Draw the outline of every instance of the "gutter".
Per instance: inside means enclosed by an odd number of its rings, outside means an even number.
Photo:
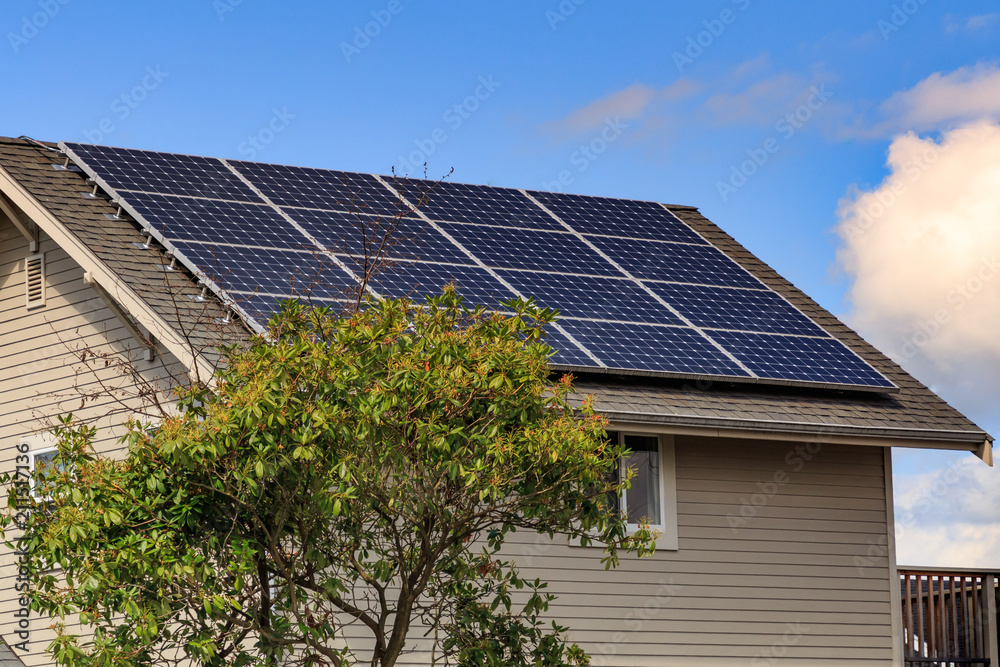
[[[982,431],[937,430],[885,427],[878,427],[769,420],[750,420],[729,418],[677,416],[652,413],[597,410],[614,425],[679,434],[762,440],[760,439],[821,442],[889,447],[924,448],[949,450],[970,451],[992,467],[992,436]]]

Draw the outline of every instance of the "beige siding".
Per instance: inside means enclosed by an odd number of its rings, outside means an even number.
[[[45,253],[47,298],[45,307],[28,311],[25,306],[24,260],[29,254],[26,241],[11,226],[0,226],[0,467],[10,471],[15,465],[16,446],[22,437],[43,430],[54,416],[71,411],[82,418],[95,421],[101,429],[96,446],[103,453],[117,450],[120,429],[115,428],[125,417],[122,402],[131,403],[128,379],[114,366],[105,366],[102,359],[92,364],[81,363],[79,353],[84,350],[100,353],[124,353],[134,359],[148,381],[184,372],[171,356],[158,356],[154,362],[141,361],[141,347],[90,286],[85,283],[82,269],[47,237],[41,240],[41,250]],[[0,552],[0,632],[10,645],[19,643],[17,620],[16,568],[13,553],[3,548]],[[31,617],[29,653],[15,651],[28,665],[51,664],[43,650],[52,638],[51,620]],[[94,393],[106,396],[84,401],[82,395]],[[106,388],[116,388],[115,397],[107,395]]]
[[[550,582],[549,590],[559,596],[552,616],[572,630],[571,636],[592,654],[595,665],[891,665],[889,562],[884,549],[887,528],[882,450],[826,444],[808,461],[796,461],[795,444],[677,437],[676,451],[679,551],[659,551],[648,559],[625,558],[618,569],[607,573],[600,563],[600,549],[575,547],[521,536],[521,544],[511,548],[527,572]],[[741,511],[753,515],[734,523]]]

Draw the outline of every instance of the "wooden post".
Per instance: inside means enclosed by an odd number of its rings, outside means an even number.
[[[1000,648],[998,644],[997,610],[996,599],[996,575],[988,574],[983,577],[982,598],[982,606],[984,614],[984,623],[983,634],[985,643],[984,647],[986,655],[990,660],[990,665],[1000,665]]]

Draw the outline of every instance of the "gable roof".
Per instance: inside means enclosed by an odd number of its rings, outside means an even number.
[[[991,437],[756,257],[692,207],[668,205],[668,209],[735,260],[741,266],[793,304],[893,382],[900,390],[894,394],[732,384],[726,382],[644,378],[581,374],[575,383],[581,395],[594,394],[596,408],[615,422],[664,426],[674,431],[725,434],[741,437],[788,437],[964,449],[989,459]],[[131,315],[184,363],[204,377],[212,371],[216,346],[246,335],[246,331],[228,321],[226,308],[215,299],[198,300],[201,290],[193,276],[181,271],[163,271],[169,259],[158,249],[141,247],[145,239],[137,223],[118,214],[118,207],[101,197],[89,198],[81,194],[92,189],[81,172],[53,168],[65,160],[52,144],[43,145],[22,139],[0,139],[0,189],[17,209],[64,248]]]

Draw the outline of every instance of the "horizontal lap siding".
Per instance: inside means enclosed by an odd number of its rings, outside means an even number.
[[[756,658],[769,665],[891,665],[891,631],[888,557],[879,546],[886,542],[886,513],[882,450],[826,444],[808,461],[794,452],[795,444],[677,437],[676,451],[679,551],[659,551],[644,560],[625,555],[619,568],[607,572],[600,563],[600,548],[582,548],[519,533],[508,549],[522,565],[524,574],[550,582],[548,590],[558,596],[551,617],[572,629],[570,636],[593,655],[595,665],[749,665]]]
[[[82,419],[94,419],[100,430],[94,447],[103,454],[120,450],[118,438],[125,415],[121,404],[109,396],[81,404],[80,392],[95,392],[104,385],[128,388],[127,380],[115,366],[105,367],[102,359],[90,366],[80,362],[78,354],[85,349],[101,353],[126,352],[136,359],[141,352],[136,341],[83,278],[83,270],[48,238],[42,239],[46,268],[46,306],[29,312],[25,307],[24,259],[28,254],[26,241],[10,226],[0,226],[0,403],[0,469],[13,470],[17,446],[21,437],[41,430],[54,416],[72,411]],[[16,564],[13,552],[3,548],[0,552],[0,633],[11,646],[21,641],[17,634]],[[16,652],[30,666],[52,663],[43,650],[53,638],[52,620],[30,617],[30,653]],[[180,364],[168,354],[152,362],[136,362],[149,380],[181,372]],[[81,633],[80,626],[68,622],[67,631]]]

